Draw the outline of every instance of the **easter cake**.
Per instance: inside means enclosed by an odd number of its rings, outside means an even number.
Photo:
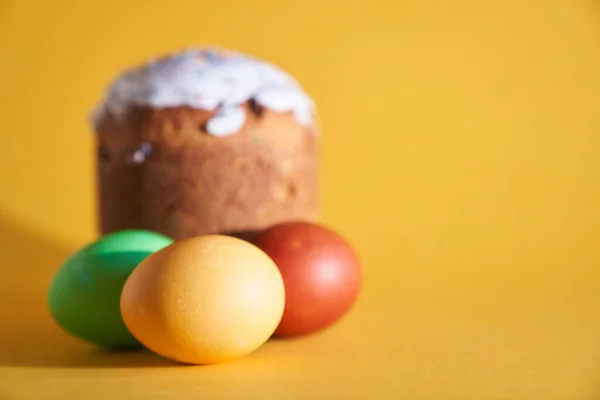
[[[313,101],[290,75],[273,65],[244,54],[218,49],[188,49],[146,63],[123,73],[113,82],[95,113],[93,123],[97,141],[98,186],[100,229],[105,234],[125,229],[147,229],[178,239],[211,233],[242,234],[258,231],[275,224],[290,220],[315,220],[318,215],[318,155],[319,133]]]

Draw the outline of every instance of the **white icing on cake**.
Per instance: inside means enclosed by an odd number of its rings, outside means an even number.
[[[109,89],[105,99],[96,112],[95,123],[106,110],[120,117],[133,105],[161,108],[184,106],[212,111],[214,115],[208,122],[206,128],[209,133],[215,136],[228,136],[240,130],[244,124],[246,115],[242,105],[247,101],[252,99],[261,106],[280,112],[292,111],[299,124],[308,125],[312,123],[314,112],[314,103],[290,75],[273,65],[236,52],[207,49],[192,49],[149,63],[138,69],[127,71],[115,80]]]

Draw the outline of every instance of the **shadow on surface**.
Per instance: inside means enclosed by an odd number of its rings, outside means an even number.
[[[61,264],[74,249],[68,249],[15,225],[0,216],[0,253],[2,261],[0,267],[0,367],[18,366],[23,367],[66,368],[109,368],[173,366],[179,365],[158,356],[148,351],[107,351],[98,349],[71,337],[57,326],[51,318],[47,306],[47,291],[52,277]]]

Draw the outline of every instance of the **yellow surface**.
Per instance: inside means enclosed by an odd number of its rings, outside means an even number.
[[[600,33],[600,6],[596,0],[509,0],[233,1],[32,1],[0,0],[0,253],[0,399],[165,399],[313,399],[599,399],[600,395]],[[333,329],[301,340],[273,341],[241,361],[210,367],[178,367],[149,354],[104,354],[63,334],[51,321],[45,307],[45,294],[51,274],[66,254],[95,236],[93,146],[85,117],[110,79],[123,67],[164,51],[195,44],[215,43],[249,52],[278,63],[296,76],[319,103],[324,133],[322,199],[324,221],[345,233],[357,245],[366,271],[364,292],[352,314]]]

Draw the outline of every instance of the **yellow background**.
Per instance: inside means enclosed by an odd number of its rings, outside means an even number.
[[[0,399],[85,398],[330,399],[600,399],[600,5],[596,1],[538,0],[311,1],[253,0],[184,1],[180,0],[0,1]],[[323,221],[344,233],[357,247],[364,261],[365,287],[359,303],[343,322],[321,334],[297,340],[270,342],[253,355],[233,363],[207,367],[177,367],[150,354],[104,354],[67,336],[52,323],[45,307],[46,288],[53,272],[67,254],[96,236],[93,140],[86,118],[110,80],[125,67],[160,53],[196,44],[217,44],[254,54],[280,65],[297,77],[318,103],[323,130],[322,201]]]

